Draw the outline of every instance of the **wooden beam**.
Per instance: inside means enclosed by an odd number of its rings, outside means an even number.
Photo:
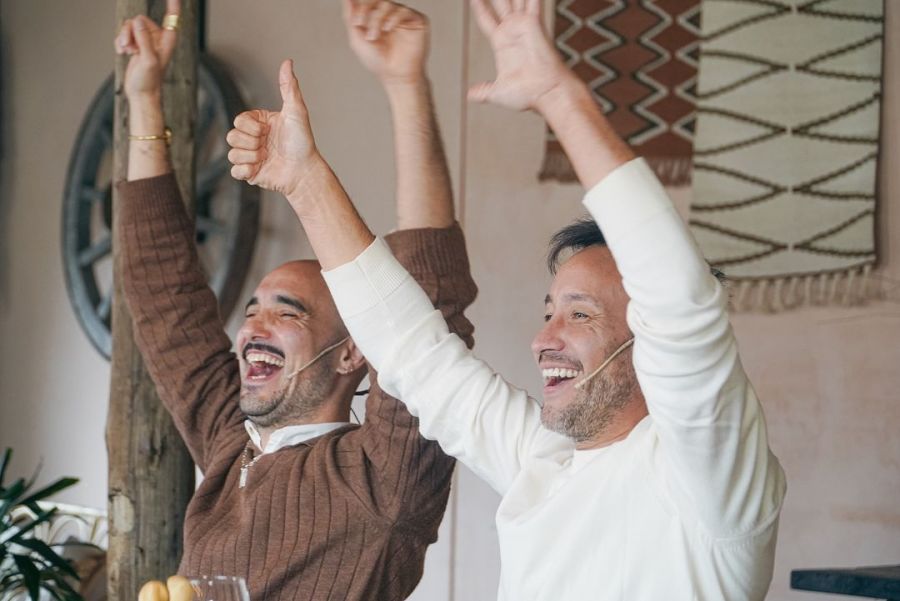
[[[109,460],[108,495],[109,534],[108,569],[109,601],[136,601],[140,586],[147,580],[164,578],[176,573],[182,552],[182,537],[185,509],[194,489],[194,465],[168,414],[161,403],[133,340],[131,321],[121,290],[119,241],[114,239],[113,256],[115,273],[112,324],[111,384],[106,436]],[[167,125],[175,132],[170,150],[180,189],[189,207],[193,207],[194,159],[194,126],[196,119],[198,38],[199,30],[197,0],[183,0],[178,45],[165,79],[163,94]],[[116,87],[113,172],[115,181],[123,180],[127,174],[128,137],[128,108],[123,89],[123,78],[127,57],[119,57],[116,66]],[[165,0],[117,0],[117,23],[138,14],[147,14],[160,22],[165,6]],[[115,221],[118,197],[113,195],[113,217]]]

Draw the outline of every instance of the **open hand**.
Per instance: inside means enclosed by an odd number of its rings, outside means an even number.
[[[116,53],[131,55],[125,72],[124,89],[127,97],[132,100],[140,96],[159,96],[161,92],[163,74],[170,61],[176,46],[177,31],[169,29],[164,29],[144,15],[139,15],[124,22],[115,40]],[[180,16],[180,0],[167,0],[166,14]]]
[[[366,68],[373,72],[384,84],[417,82],[424,77],[429,41],[429,22],[424,15],[402,4],[385,0],[366,2],[359,0],[343,0],[343,12],[351,48]]]
[[[488,102],[516,110],[539,109],[540,101],[573,75],[566,67],[544,31],[541,15],[541,0],[471,0],[475,16],[480,29],[488,37],[494,52],[497,75],[494,81],[474,85],[469,91],[469,99],[478,102]]]
[[[226,140],[232,148],[227,156],[233,165],[230,173],[236,179],[290,196],[300,183],[313,159],[318,155],[308,116],[308,112],[302,97],[298,82],[293,72],[292,60],[285,60],[280,67],[279,83],[283,104],[281,111],[253,110],[240,113],[234,120],[235,128],[228,132]]]

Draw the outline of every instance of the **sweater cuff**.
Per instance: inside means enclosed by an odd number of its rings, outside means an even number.
[[[643,158],[636,158],[617,168],[586,193],[583,203],[597,223],[605,238],[614,246],[616,240],[627,235],[657,213],[672,210],[672,204],[663,186]]]
[[[186,212],[176,178],[173,172],[157,176],[130,181],[121,181],[117,183],[117,190],[123,203],[128,204],[128,209],[141,220],[147,220],[171,216],[174,209]]]
[[[399,230],[387,235],[385,239],[391,251],[400,263],[414,276],[424,274],[442,277],[458,273],[469,273],[469,265],[463,231],[457,222],[446,228],[423,228]]]

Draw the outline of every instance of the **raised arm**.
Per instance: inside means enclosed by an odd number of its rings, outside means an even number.
[[[353,0],[343,0],[344,18],[350,45],[362,64],[379,79],[390,102],[393,126],[397,184],[396,203],[398,231],[387,237],[386,241],[403,266],[407,269],[448,321],[451,329],[472,346],[472,326],[462,312],[474,298],[475,287],[470,275],[462,232],[454,218],[454,203],[449,170],[438,125],[426,66],[429,49],[430,25],[426,16],[406,6],[386,0],[364,3]]]
[[[127,171],[127,180],[132,181],[172,173],[167,146],[166,129],[162,103],[162,79],[176,46],[177,38],[176,30],[161,28],[145,15],[138,15],[123,24],[115,41],[116,53],[130,55],[124,78],[124,88],[129,108],[129,149]],[[178,16],[180,12],[180,1],[169,0],[166,13]]]
[[[533,110],[544,117],[566,151],[579,179],[586,189],[591,188],[619,166],[634,158],[633,152],[617,135],[602,114],[587,88],[562,62],[557,52],[543,30],[540,0],[472,0],[473,11],[480,28],[490,42],[494,52],[496,79],[475,85],[469,90],[469,99],[476,102],[487,102],[515,110]]]
[[[182,202],[169,159],[162,104],[162,77],[176,46],[176,30],[163,28],[141,14],[124,23],[115,41],[117,53],[130,55],[123,86],[129,103],[129,150],[127,180],[118,184],[120,200],[116,208],[117,239],[121,244],[123,289],[133,320],[135,338],[161,398],[175,422],[196,463],[204,470],[211,446],[221,428],[240,428],[242,420],[238,405],[239,384],[237,366],[220,319],[216,299],[208,287],[194,244],[194,227]],[[168,0],[166,14],[178,16],[180,6],[178,0]]]
[[[497,65],[497,80],[473,87],[469,97],[517,109],[530,109],[542,114],[559,139],[588,193],[584,202],[604,234],[629,294],[628,323],[634,334],[634,367],[659,436],[662,460],[668,468],[667,484],[683,509],[704,523],[714,536],[732,537],[750,533],[775,519],[784,491],[783,472],[768,447],[763,412],[740,364],[735,340],[726,313],[727,293],[715,278],[658,180],[613,131],[586,86],[564,67],[542,28],[540,0],[473,0],[477,21],[493,46]]]
[[[368,4],[344,0],[344,18],[350,45],[362,64],[378,78],[389,99],[393,121],[397,185],[396,202],[398,229],[386,239],[399,261],[425,290],[434,305],[468,345],[472,344],[472,326],[463,313],[475,298],[476,288],[471,278],[462,231],[454,221],[453,199],[449,175],[432,102],[425,66],[429,45],[429,25],[425,16],[405,6],[385,0]],[[377,374],[371,370],[365,422],[361,428],[347,435],[342,442],[358,445],[367,458],[366,491],[360,494],[372,494],[372,503],[392,519],[403,519],[420,529],[425,540],[432,541],[444,510],[455,461],[441,451],[439,444],[420,436],[419,423],[402,402],[383,391],[377,382]]]
[[[453,198],[450,176],[435,113],[431,87],[426,71],[430,28],[426,16],[406,6],[385,0],[371,3],[361,3],[354,0],[343,0],[344,17],[350,45],[362,64],[378,78],[388,97],[392,111],[397,183],[397,213],[399,229],[427,228],[447,228],[454,224]]]
[[[461,459],[502,492],[521,467],[521,457],[526,457],[539,430],[539,407],[503,381],[487,366],[471,356],[464,341],[450,332],[444,318],[463,335],[461,311],[464,304],[451,302],[455,298],[469,302],[475,288],[443,289],[433,287],[436,280],[468,282],[458,277],[466,264],[443,260],[420,244],[418,252],[397,254],[410,267],[409,272],[400,266],[381,241],[372,244],[374,238],[356,212],[333,173],[317,151],[297,81],[287,60],[279,71],[283,102],[281,112],[253,111],[240,115],[228,137],[233,176],[284,194],[301,221],[312,246],[325,270],[350,262],[366,249],[381,251],[389,265],[371,280],[387,285],[402,284],[409,295],[391,296],[401,303],[402,316],[382,312],[366,323],[395,324],[410,316],[415,323],[421,315],[429,318],[442,339],[448,339],[449,362],[454,363],[457,353],[469,358],[466,377],[456,378],[451,374],[435,373],[435,378],[425,378],[425,371],[419,372],[425,382],[422,386],[392,387],[386,392],[402,399],[411,410],[417,406],[422,435],[439,441],[446,452]],[[386,348],[396,347],[405,332],[400,327],[387,330],[383,341],[356,326],[362,316],[353,307],[341,306],[341,298],[335,297],[353,336],[377,370],[382,364]],[[477,405],[457,409],[452,401],[462,386],[465,396],[493,398],[488,411]],[[424,264],[444,270],[425,280]],[[430,293],[430,298],[410,275],[410,270]],[[410,229],[392,236],[417,236]],[[361,294],[356,300],[366,303],[370,296]],[[498,398],[497,394],[511,398],[510,403]],[[490,458],[478,461],[480,454]],[[434,307],[442,308],[443,316]]]
[[[289,58],[280,65],[279,84],[282,100],[281,111],[258,109],[239,113],[225,139],[232,147],[227,157],[233,164],[231,171],[232,177],[283,194],[301,221],[311,245],[324,269],[328,269],[351,260],[370,244],[374,237],[359,215],[336,176],[317,148],[298,81],[293,72],[293,63]]]

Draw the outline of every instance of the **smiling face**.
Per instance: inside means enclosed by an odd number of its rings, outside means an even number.
[[[305,421],[320,408],[334,389],[338,375],[335,365],[339,349],[325,355],[307,368],[297,372],[321,351],[344,337],[346,333],[320,272],[318,263],[310,261],[294,261],[281,266],[267,275],[258,286],[246,308],[244,323],[237,334],[236,347],[239,357],[241,381],[240,408],[253,422],[262,427],[276,427]]]
[[[618,415],[637,402],[642,403],[629,351],[625,351],[579,390],[575,386],[604,362],[632,336],[625,319],[628,298],[610,251],[604,246],[590,246],[574,255],[560,267],[553,281],[545,302],[545,324],[532,342],[532,351],[541,370],[544,381],[541,419],[546,428],[570,437],[578,443],[597,438],[613,426]]]

